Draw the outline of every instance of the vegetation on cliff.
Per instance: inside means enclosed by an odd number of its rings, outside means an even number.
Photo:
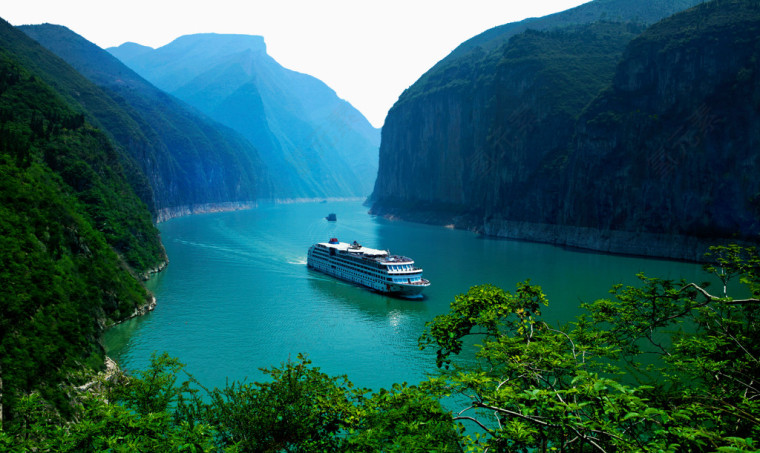
[[[527,282],[519,283],[514,294],[489,285],[477,286],[456,297],[449,312],[430,321],[420,339],[420,347],[435,348],[441,375],[417,386],[401,384],[372,393],[354,387],[345,376],[329,377],[302,357],[267,370],[268,382],[227,384],[223,389],[206,390],[184,371],[181,363],[165,355],[153,358],[150,368],[130,376],[118,375],[94,387],[97,391],[77,397],[77,422],[65,424],[48,410],[36,395],[23,398],[24,424],[10,424],[0,435],[0,446],[12,446],[19,450],[64,451],[138,450],[339,452],[482,451],[666,451],[757,451],[760,434],[760,394],[756,382],[760,369],[760,256],[755,248],[714,247],[707,270],[719,278],[724,287],[712,289],[705,284],[640,276],[640,286],[614,286],[610,298],[583,305],[587,312],[564,326],[553,326],[541,320],[541,309],[548,303],[540,287]],[[732,298],[729,292],[749,293],[750,297]]]
[[[12,423],[19,414],[15,407],[22,396],[35,390],[64,414],[71,410],[65,384],[74,380],[75,369],[102,367],[103,352],[100,340],[104,326],[125,318],[152,298],[139,282],[136,275],[157,267],[167,260],[147,207],[130,188],[118,153],[105,135],[87,122],[83,113],[71,107],[37,75],[27,70],[5,48],[0,51],[0,242],[0,371],[3,419]]]
[[[756,2],[736,0],[714,0],[655,24],[630,43],[617,69],[613,84],[589,105],[578,124],[576,136],[565,166],[560,169],[565,182],[564,208],[557,222],[605,229],[670,233],[702,238],[731,238],[755,241],[760,237],[760,184],[755,177],[760,164],[757,146],[760,135],[760,6]]]
[[[160,218],[175,209],[213,203],[250,202],[271,196],[270,175],[257,150],[241,135],[204,116],[184,103],[153,86],[105,51],[65,27],[45,24],[19,27],[24,33],[14,30],[4,30],[14,49],[27,56],[27,64],[37,67],[47,82],[59,88],[70,100],[78,102],[89,120],[108,134],[135,163],[144,185],[140,196]],[[46,52],[25,35],[33,39],[53,53]]]
[[[759,117],[757,56],[760,16],[756,2],[715,0],[663,19],[643,31],[637,26],[619,24],[620,34],[600,31],[604,23],[566,25],[582,18],[580,8],[502,29],[502,41],[489,32],[453,53],[407,90],[390,112],[383,130],[378,178],[373,195],[373,212],[424,221],[450,223],[503,236],[621,252],[698,259],[711,242],[736,240],[756,241],[760,232],[758,197],[756,145]],[[599,7],[642,6],[644,2],[593,1],[582,6],[597,12]],[[674,13],[683,3],[660,2]],[[646,23],[665,11],[653,6]],[[637,24],[637,17],[613,16]],[[592,13],[587,19],[595,22],[601,17]],[[519,31],[523,26],[540,30]]]
[[[552,180],[546,185],[536,176],[553,153],[565,149],[572,137],[576,121],[585,106],[611,82],[615,67],[626,46],[642,29],[637,25],[600,22],[549,31],[528,31],[512,37],[507,44],[489,53],[472,52],[458,60],[461,64],[449,69],[438,88],[426,87],[430,80],[418,82],[422,87],[406,93],[392,109],[383,128],[379,174],[373,195],[376,211],[392,210],[399,204],[422,207],[451,204],[456,214],[467,213],[481,219],[492,212],[507,214],[518,212],[531,216],[552,210],[547,205],[533,211],[530,190],[536,186],[548,191],[552,190]],[[542,197],[542,203],[552,203],[556,198]]]

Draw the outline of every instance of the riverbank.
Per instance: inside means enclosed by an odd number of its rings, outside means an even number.
[[[287,204],[306,203],[329,202],[341,202],[362,201],[366,198],[358,197],[325,197],[309,198],[290,198],[259,200],[251,201],[227,202],[185,205],[160,209],[156,215],[156,223],[162,223],[172,219],[192,215],[222,212],[230,212],[254,209],[263,204]]]
[[[473,213],[454,213],[441,208],[431,210],[402,208],[380,204],[374,204],[369,213],[391,220],[398,220],[421,223],[469,231],[488,237],[526,241],[604,253],[662,259],[669,259],[690,262],[703,262],[710,246],[738,243],[742,245],[757,245],[728,238],[699,238],[674,234],[663,234],[635,231],[600,230],[592,228],[574,226],[512,221],[496,218],[485,219]]]

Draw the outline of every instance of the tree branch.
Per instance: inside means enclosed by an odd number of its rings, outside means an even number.
[[[471,421],[475,423],[491,435],[493,435],[493,432],[484,425],[481,422],[474,418],[469,416],[460,416],[462,415],[453,417],[453,421],[467,420]]]
[[[723,299],[712,295],[704,289],[694,283],[689,283],[680,289],[679,292],[683,291],[689,287],[693,288],[699,292],[704,296],[710,301],[715,301]],[[728,305],[739,305],[755,303],[760,303],[760,299],[752,298],[745,299],[741,299],[728,301],[723,301]],[[705,304],[701,304],[697,306],[702,306]]]

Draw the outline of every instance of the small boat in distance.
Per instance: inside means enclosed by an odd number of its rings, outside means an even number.
[[[333,238],[328,242],[313,244],[309,249],[307,256],[307,264],[309,268],[343,280],[355,283],[381,293],[404,297],[410,297],[421,296],[422,291],[431,283],[422,277],[423,270],[415,266],[413,260],[404,256],[392,255],[387,251],[373,249],[362,246],[355,240],[352,244],[339,242],[337,238]]]
[[[329,216],[324,217],[329,221],[337,221],[337,217],[335,213],[331,213],[327,215]]]

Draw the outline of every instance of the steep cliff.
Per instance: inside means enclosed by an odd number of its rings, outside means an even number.
[[[534,172],[557,147],[566,147],[582,109],[611,82],[615,67],[626,45],[640,30],[640,24],[648,24],[694,4],[701,0],[640,1],[616,0],[596,0],[564,12],[496,27],[463,43],[404,92],[388,114],[382,133],[378,176],[372,196],[373,212],[427,218],[468,215],[476,224],[488,212],[506,209],[524,212],[524,208],[513,205],[512,200],[521,199],[514,191],[524,192],[528,180],[539,182]],[[602,19],[619,23],[598,23]]]
[[[381,168],[373,196],[375,212],[388,212],[400,208],[421,209],[480,218],[493,211],[506,213],[519,212],[531,213],[529,200],[525,198],[547,156],[565,147],[571,138],[578,114],[612,79],[616,62],[622,54],[624,47],[641,30],[636,25],[597,23],[548,32],[529,31],[515,36],[497,53],[471,55],[450,73],[448,85],[399,102],[390,112],[382,132]]]
[[[218,208],[250,205],[259,199],[272,197],[272,190],[268,172],[256,149],[243,136],[203,115],[186,104],[156,88],[108,53],[65,27],[46,24],[18,28],[63,59],[90,81],[82,81],[80,75],[66,73],[67,78],[75,81],[66,89],[84,105],[93,121],[109,133],[138,164],[150,183],[152,193],[146,202],[154,208],[155,216],[160,220],[179,214]],[[38,62],[53,77],[61,78],[60,65]],[[88,83],[98,85],[91,96],[82,96],[77,88]]]
[[[184,36],[161,48],[151,49],[130,43],[108,50],[152,83],[192,105],[211,117],[239,132],[255,145],[272,171],[275,195],[279,198],[367,196],[371,192],[376,174],[379,132],[356,110],[322,82],[313,77],[285,69],[267,54],[264,40],[260,36],[201,34]]]
[[[654,25],[629,45],[616,73],[613,85],[592,103],[581,118],[569,158],[563,170],[563,208],[556,223],[602,230],[675,235],[705,240],[730,239],[757,241],[760,237],[760,151],[760,5],[755,2],[740,0],[718,0],[700,6]]]
[[[566,27],[542,32],[530,31],[515,35],[497,51],[468,45],[453,54],[406,92],[390,112],[383,130],[378,178],[372,199],[374,213],[439,223],[450,223],[495,235],[619,252],[697,259],[708,243],[726,238],[757,240],[757,188],[750,173],[756,171],[757,97],[755,12],[750,2],[713,1],[651,26],[636,40],[637,26],[599,23]],[[610,1],[587,3],[605,6],[627,3]],[[492,35],[481,41],[493,47]]]

